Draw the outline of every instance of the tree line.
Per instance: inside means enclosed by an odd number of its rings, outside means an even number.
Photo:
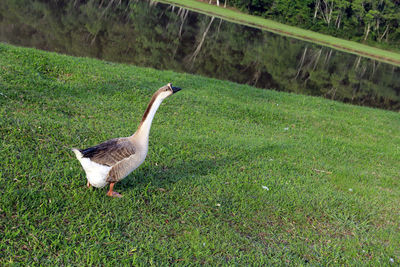
[[[361,42],[380,47],[400,51],[400,0],[217,0],[207,0],[208,2],[226,6],[226,5],[235,7],[247,13],[279,21],[283,23],[327,34],[346,39]]]
[[[395,110],[400,110],[400,68],[387,64],[312,44],[200,14],[181,8],[150,1],[115,1],[111,3],[99,0],[75,1],[58,1],[2,0],[0,4],[0,40],[19,45],[28,46],[79,56],[88,56],[116,62],[123,62],[160,69],[169,69],[180,72],[188,72],[230,81],[248,84],[261,88],[272,89],[310,95],[317,95],[345,102]]]

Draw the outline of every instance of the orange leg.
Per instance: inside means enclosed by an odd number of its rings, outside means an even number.
[[[114,197],[116,197],[120,198],[123,196],[117,192],[113,191],[113,188],[115,184],[113,181],[111,184],[110,182],[110,187],[108,193],[107,191],[107,196]]]
[[[87,181],[87,187],[90,188],[91,188],[91,183],[90,185],[89,181]]]

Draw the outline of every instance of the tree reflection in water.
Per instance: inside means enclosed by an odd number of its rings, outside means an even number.
[[[116,62],[121,62],[161,69],[169,69],[180,72],[188,72],[241,83],[246,83],[257,87],[319,96],[350,103],[400,111],[400,68],[394,66],[260,30],[232,23],[186,10],[181,8],[155,2],[139,1],[102,1],[98,0],[52,1],[2,0],[0,4],[0,41],[79,56],[88,56]]]

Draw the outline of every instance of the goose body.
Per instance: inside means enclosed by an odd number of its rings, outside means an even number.
[[[147,145],[142,148],[141,144],[132,140],[128,137],[118,138],[112,139],[95,146],[83,150],[73,149],[73,150],[86,173],[88,182],[91,185],[95,187],[103,187],[112,182],[117,182],[121,180],[131,173],[135,169],[142,164],[146,157],[147,153]]]
[[[127,176],[144,162],[147,155],[148,149],[149,135],[152,121],[157,110],[164,99],[169,96],[180,90],[180,88],[174,87],[170,83],[155,92],[144,114],[141,122],[136,132],[131,136],[112,139],[104,142],[95,146],[84,149],[72,149],[84,169],[88,181],[87,186],[103,187],[110,183],[110,189],[106,195],[122,197],[119,193],[113,191],[113,185]]]

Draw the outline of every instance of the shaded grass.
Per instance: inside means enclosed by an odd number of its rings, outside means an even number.
[[[397,265],[400,261],[399,204],[400,118],[398,113],[343,104],[320,98],[256,89],[249,86],[184,74],[59,55],[52,53],[0,44],[0,129],[2,162],[0,170],[1,208],[0,214],[2,238],[0,245],[0,263],[96,265],[127,264],[139,265],[182,264],[323,264],[389,265],[392,258]],[[117,190],[125,195],[121,200],[106,197],[106,189],[87,190],[83,171],[69,148],[74,147],[84,148],[114,137],[127,136],[134,132],[153,92],[168,82],[183,88],[181,92],[165,100],[155,117],[151,131],[149,154],[142,166],[117,185]]]
[[[211,16],[215,16],[233,22],[265,30],[279,34],[314,43],[350,53],[389,63],[400,67],[400,53],[398,53],[370,46],[356,42],[343,39],[320,33],[288,25],[264,18],[243,13],[237,10],[209,4],[196,0],[160,0],[159,2],[168,3]]]

